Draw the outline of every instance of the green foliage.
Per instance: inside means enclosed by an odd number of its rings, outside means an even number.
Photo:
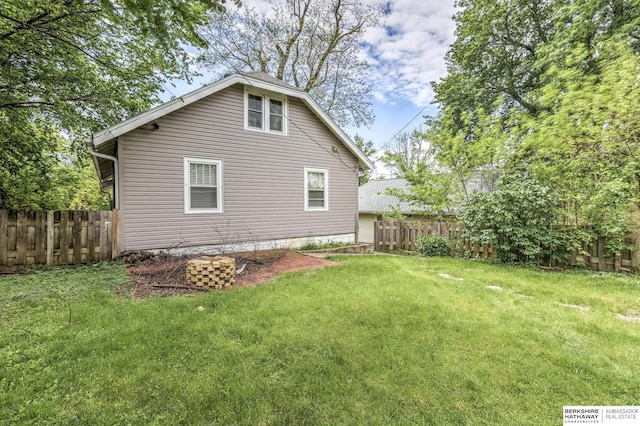
[[[313,242],[309,242],[300,247],[299,250],[304,251],[313,250],[317,250],[335,248],[343,247],[351,245],[351,243],[340,242],[336,241],[328,241],[323,243]]]
[[[570,236],[562,245],[576,248],[586,237],[606,237],[608,254],[617,255],[627,248],[624,236],[640,228],[640,79],[640,44],[636,33],[640,23],[640,3],[634,0],[557,2],[462,0],[456,17],[457,37],[447,56],[449,75],[435,85],[436,100],[442,107],[437,116],[427,120],[426,138],[431,142],[434,166],[427,170],[416,169],[407,176],[412,185],[408,198],[421,203],[430,203],[442,210],[469,200],[468,183],[480,179],[491,187],[495,176],[519,172],[553,189],[558,206],[553,224],[567,229]]]
[[[410,173],[416,170],[428,167],[430,156],[431,155],[429,142],[425,139],[425,135],[417,128],[410,132],[405,132],[397,135],[392,145],[386,149],[380,159],[384,163],[386,167],[392,171],[394,177],[404,178]]]
[[[52,141],[58,144],[54,147],[47,148],[48,154],[39,153],[32,158],[13,162],[11,158],[14,153],[10,150],[0,153],[0,208],[16,210],[105,210],[110,208],[109,199],[109,194],[101,192],[94,166],[89,158],[80,158],[65,145],[66,141],[59,138],[58,134],[54,133],[50,136]]]
[[[398,222],[406,220],[407,216],[402,212],[399,206],[395,205],[390,205],[390,211],[378,212],[376,214],[377,216],[381,216],[382,220],[389,221],[398,221]],[[390,191],[390,188],[387,188],[387,193],[391,195],[397,196],[398,191]]]
[[[558,258],[566,251],[562,243],[559,233],[554,228],[557,203],[551,190],[526,177],[508,176],[501,179],[498,190],[491,192],[478,192],[473,194],[464,209],[461,218],[472,242],[493,243],[499,260],[505,263],[520,263],[525,264],[538,262],[544,255]]]
[[[426,235],[417,240],[416,246],[416,252],[423,256],[449,256],[449,241],[445,238],[441,236],[435,235]]]
[[[56,149],[61,135],[73,144],[73,151],[84,153],[84,142],[93,130],[113,124],[148,108],[158,101],[158,95],[170,78],[190,78],[189,59],[184,47],[185,43],[204,44],[197,32],[197,26],[209,20],[208,11],[219,11],[223,0],[4,0],[0,0],[0,178],[0,207],[17,205],[47,207],[32,190],[45,185],[56,167]],[[25,180],[18,193],[15,183],[20,179]]]
[[[354,137],[354,142],[356,145],[362,152],[368,158],[373,162],[372,157],[377,151],[374,147],[372,140],[365,141],[364,138],[356,134]],[[369,181],[373,172],[374,171],[370,170],[369,171],[359,174],[359,186],[363,185]]]
[[[640,84],[637,75],[640,70],[640,59],[626,45],[612,42],[603,44],[597,61],[599,76],[590,76],[573,64],[583,64],[590,55],[585,49],[579,49],[562,64],[551,68],[548,73],[552,81],[540,89],[540,101],[548,106],[549,112],[534,120],[523,116],[521,124],[522,148],[515,161],[528,163],[531,171],[554,187],[559,196],[563,213],[562,224],[578,227],[586,225],[591,226],[597,235],[608,238],[608,249],[611,254],[618,254],[625,248],[624,235],[639,228],[638,214],[640,179],[640,111]]]

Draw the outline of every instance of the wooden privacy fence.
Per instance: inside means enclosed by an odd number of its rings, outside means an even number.
[[[0,210],[0,267],[10,267],[26,265],[60,265],[113,259],[119,255],[118,236],[118,210],[108,211],[59,211],[35,212]]]
[[[468,239],[464,239],[464,227],[461,223],[455,222],[435,222],[401,221],[394,222],[386,221],[376,221],[374,224],[374,246],[376,251],[386,251],[399,250],[415,251],[417,239],[425,235],[437,235],[453,241],[457,241],[457,244],[452,244],[450,248],[450,254],[453,256],[461,256],[465,255],[474,258],[479,258],[486,259],[494,256],[494,252],[493,247],[489,244],[472,244]]]
[[[427,222],[405,221],[400,222],[376,221],[374,225],[374,246],[376,251],[406,250],[415,252],[417,240],[424,235],[438,235],[455,242],[450,245],[450,255],[455,256],[467,256],[473,258],[489,258],[495,256],[495,251],[491,244],[472,244],[468,239],[464,238],[464,225],[457,222]],[[640,268],[640,238],[635,235],[631,235],[626,238],[626,243],[636,249],[623,250],[620,256],[606,256],[606,238],[602,238],[583,245],[582,249],[573,253],[570,265],[575,266],[579,265],[595,271],[615,271],[638,272]],[[550,260],[545,260],[544,265],[553,267],[561,266]]]

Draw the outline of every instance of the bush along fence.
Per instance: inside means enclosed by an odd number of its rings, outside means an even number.
[[[486,259],[494,256],[493,247],[489,244],[472,244],[468,239],[464,239],[464,227],[463,223],[451,222],[385,221],[375,221],[374,226],[374,250],[379,251],[389,251],[398,250],[415,251],[418,239],[425,235],[438,235],[454,243],[450,244],[450,255],[456,257],[461,256]]]
[[[473,244],[464,237],[464,224],[456,222],[427,222],[405,221],[398,222],[384,221],[376,221],[374,225],[374,246],[376,251],[387,251],[400,250],[415,251],[417,242],[423,235],[435,235],[443,237],[450,241],[449,250],[451,256],[487,259],[495,256],[495,251],[491,244]],[[582,249],[573,253],[571,261],[569,266],[579,266],[596,271],[640,272],[640,238],[634,235],[627,237],[626,243],[636,249],[623,250],[620,256],[606,256],[606,238],[602,238],[583,245]],[[543,261],[543,266],[554,267],[561,267],[566,265],[560,265],[550,260]]]
[[[30,265],[61,265],[114,259],[119,255],[118,236],[118,211],[59,211],[35,212],[0,210],[0,268]]]

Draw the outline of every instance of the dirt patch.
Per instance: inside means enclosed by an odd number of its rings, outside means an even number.
[[[640,323],[640,311],[639,311],[635,309],[629,308],[626,315],[621,314],[617,314],[617,317],[625,321],[632,322],[636,322]]]
[[[621,319],[625,321],[632,322],[640,322],[640,317],[636,317],[628,316],[620,314],[617,314],[617,318]]]
[[[164,296],[194,294],[209,290],[200,287],[196,287],[186,280],[186,267],[188,259],[200,256],[181,257],[171,256],[165,253],[154,254],[147,252],[140,252],[128,256],[124,259],[127,266],[127,272],[133,283],[122,288],[122,293],[137,299],[141,299],[152,296]],[[229,254],[225,255],[236,259],[236,269],[243,272],[237,275],[236,282],[232,287],[254,286],[265,283],[282,273],[318,268],[335,265],[335,262],[304,255],[287,250],[266,250],[262,251]]]

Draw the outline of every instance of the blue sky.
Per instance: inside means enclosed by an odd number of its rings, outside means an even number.
[[[455,27],[452,17],[455,12],[454,0],[393,0],[386,2],[388,14],[381,26],[370,29],[364,36],[364,41],[369,47],[368,60],[372,68],[367,80],[373,90],[373,108],[376,118],[371,128],[344,128],[352,138],[356,133],[368,140],[372,140],[378,149],[386,143],[402,128],[406,126],[405,131],[410,131],[424,123],[423,115],[434,115],[438,107],[432,104],[433,92],[430,82],[437,81],[446,75],[446,70],[444,57],[450,45],[455,39]],[[176,86],[163,96],[163,100],[168,100],[173,96],[179,96],[189,92],[212,80],[211,76],[206,75],[197,79],[190,85],[177,81]],[[244,4],[257,10],[266,12],[270,10],[272,0],[243,0]],[[364,3],[380,3],[374,0],[360,0]],[[424,112],[411,121],[424,107]]]

